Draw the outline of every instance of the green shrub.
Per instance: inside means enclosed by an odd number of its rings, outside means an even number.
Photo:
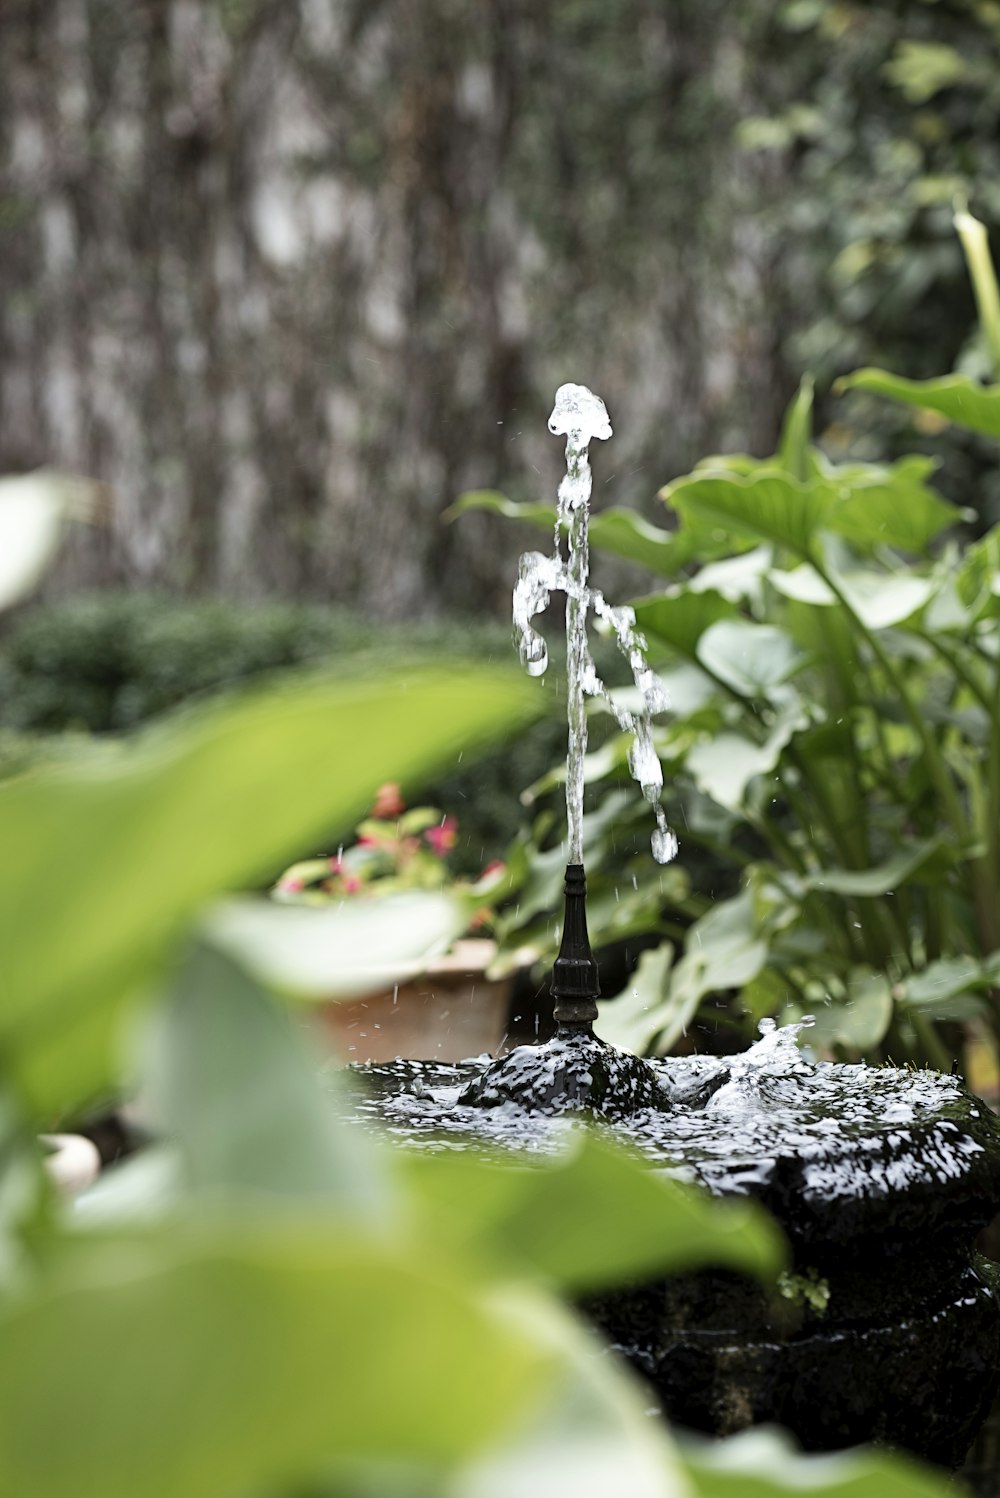
[[[186,702],[309,664],[324,664],[340,675],[375,675],[435,655],[487,664],[514,659],[509,626],[499,622],[456,619],[421,621],[408,627],[373,625],[348,610],[288,604],[247,605],[222,602],[179,602],[155,595],[98,594],[24,611],[0,643],[0,777],[55,753],[83,749],[82,734],[123,734]],[[553,711],[497,749],[459,762],[436,777],[424,796],[459,819],[459,840],[453,860],[459,873],[475,874],[505,848],[522,823],[521,788],[540,776],[558,753],[565,733],[553,691]],[[52,735],[71,735],[57,751]],[[401,712],[400,734],[407,731]]]
[[[188,699],[310,661],[349,654],[365,645],[365,625],[349,613],[279,604],[254,607],[217,602],[176,603],[164,597],[135,594],[98,594],[25,612],[9,632],[0,651],[0,722],[21,731],[52,732],[73,729],[101,733],[125,731]]]

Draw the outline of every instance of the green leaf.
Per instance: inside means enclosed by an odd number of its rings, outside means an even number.
[[[810,449],[812,437],[812,421],[814,397],[814,380],[807,374],[802,380],[798,391],[789,406],[784,418],[778,451],[780,466],[797,479],[804,482],[810,477]]]
[[[561,843],[542,852],[532,848],[524,883],[519,892],[517,919],[519,925],[526,923],[536,914],[554,912],[560,908],[565,878],[566,856],[565,846]],[[588,874],[596,874],[606,859],[605,835],[634,799],[626,792],[616,791],[606,796],[598,809],[585,814],[583,821],[583,837],[587,858]]]
[[[667,696],[669,712],[674,720],[685,719],[708,707],[718,696],[718,688],[700,668],[682,661],[673,666],[658,670],[657,675]]]
[[[693,530],[710,534],[719,528],[725,534],[752,538],[786,547],[804,558],[809,556],[812,542],[817,530],[827,522],[832,500],[825,488],[801,483],[779,469],[764,466],[748,477],[721,472],[696,472],[671,484],[663,493],[667,501]]]
[[[687,583],[687,591],[695,593],[714,591],[734,604],[746,601],[755,602],[760,598],[762,581],[768,573],[772,560],[771,547],[761,546],[703,566]]]
[[[667,993],[668,979],[674,956],[674,946],[666,941],[658,947],[645,950],[640,955],[636,969],[620,994],[599,1003],[599,1018],[593,1027],[600,1038],[621,1049],[640,1055],[646,1054],[661,1024],[659,1014]]]
[[[601,946],[657,931],[661,925],[664,907],[682,903],[690,892],[690,882],[685,869],[673,864],[666,868],[656,867],[655,875],[644,881],[636,880],[636,888],[620,879],[622,874],[609,870],[594,880],[588,895],[588,921],[591,939],[595,946]]]
[[[858,704],[865,684],[859,670],[857,627],[845,609],[825,608],[790,600],[781,611],[782,624],[800,647],[813,657],[820,670],[817,680],[827,712],[832,707],[836,707],[839,716]]]
[[[799,704],[794,702],[779,714],[763,744],[755,742],[739,734],[723,731],[694,745],[687,754],[685,765],[699,789],[720,805],[733,812],[745,810],[748,789],[758,777],[770,774],[780,762],[784,750],[798,732],[808,726],[809,717]]]
[[[423,972],[431,958],[441,955],[464,930],[481,902],[469,893],[415,890],[382,897],[351,896],[329,907],[276,904],[262,899],[230,899],[212,908],[205,926],[213,941],[241,959],[264,983],[294,997],[319,1000],[350,999],[389,988]]]
[[[222,954],[203,946],[196,949],[176,975],[167,1002],[158,1010],[150,1038],[145,1089],[157,1130],[179,1147],[185,1190],[250,1190],[317,1201],[346,1218],[386,1220],[390,1214],[388,1168],[366,1134],[338,1122],[319,1081],[319,1067],[286,1011],[277,1008],[239,966]]]
[[[931,541],[946,529],[973,515],[971,511],[952,505],[927,483],[937,466],[934,459],[918,455],[906,456],[889,465],[865,463],[832,465],[820,453],[817,472],[832,491],[835,499],[828,520],[829,529],[863,551],[888,546],[923,555]]]
[[[506,518],[523,521],[548,530],[551,535],[554,531],[557,512],[554,506],[538,503],[515,503],[498,491],[467,491],[444,511],[441,518],[446,522],[452,522],[465,513],[478,510],[499,514]]]
[[[703,633],[718,620],[739,617],[735,606],[720,594],[712,591],[693,591],[685,588],[668,593],[639,599],[634,604],[637,624],[646,635],[666,644],[697,665],[697,644]]]
[[[957,581],[960,598],[973,613],[977,614],[992,603],[1000,593],[1000,525],[993,527],[982,537],[967,548],[961,561]]]
[[[758,976],[768,960],[769,943],[753,891],[748,889],[732,899],[716,904],[691,927],[687,935],[685,953],[673,970],[667,997],[662,1007],[656,1045],[662,1054],[668,1052],[692,1021],[702,1000],[707,994],[740,988]]]
[[[929,600],[920,625],[921,633],[934,638],[945,633],[969,634],[975,618],[974,612],[963,601],[959,586],[959,582],[952,569],[955,564],[952,560],[947,573],[938,575],[935,581],[935,591]]]
[[[594,514],[590,520],[589,535],[593,549],[637,563],[666,578],[676,578],[681,569],[692,559],[693,549],[688,539],[679,532],[665,530],[650,523],[634,512],[623,508],[614,507]]]
[[[650,1419],[647,1394],[637,1380],[623,1377],[615,1362],[596,1353],[595,1347],[576,1320],[540,1296],[519,1292],[516,1297],[509,1292],[493,1303],[516,1321],[525,1320],[533,1338],[550,1347],[559,1357],[558,1371],[538,1406],[507,1442],[487,1450],[461,1470],[447,1487],[448,1498],[605,1498],[612,1493],[628,1494],[628,1498],[689,1498],[687,1484],[679,1470],[678,1458],[663,1421]],[[441,1486],[432,1483],[425,1498],[440,1498]],[[384,1485],[373,1489],[372,1498],[384,1498],[390,1490]]]
[[[633,511],[617,506],[592,515],[589,524],[589,537],[592,548],[639,564],[664,577],[674,578],[692,556],[692,546],[679,533],[655,526]],[[474,491],[464,494],[444,512],[443,520],[451,521],[470,511],[485,511],[542,528],[552,535],[557,514],[554,507],[537,503],[515,503],[496,491]]]
[[[903,1004],[908,1007],[916,1007],[932,1019],[969,1018],[969,1005],[959,1001],[970,991],[987,987],[990,982],[983,964],[971,956],[963,955],[936,960],[921,971],[906,978],[903,984]]]
[[[910,618],[930,600],[937,585],[933,579],[904,572],[891,573],[866,570],[838,573],[831,568],[830,574],[852,611],[870,631],[895,627]],[[811,565],[805,563],[788,571],[772,569],[767,578],[780,594],[793,600],[823,607],[842,607],[840,598]]]
[[[954,223],[961,240],[976,299],[980,325],[984,341],[989,351],[994,379],[1000,376],[1000,293],[990,251],[987,231],[984,225],[963,208],[955,212]]]
[[[696,652],[699,663],[714,677],[720,680],[744,697],[782,700],[788,693],[775,692],[803,662],[804,658],[786,633],[775,626],[735,619],[720,620],[708,628],[699,639]]]
[[[530,1330],[415,1255],[412,1242],[349,1234],[321,1219],[298,1222],[256,1216],[154,1236],[79,1240],[66,1269],[0,1315],[0,1491],[28,1498],[218,1498],[223,1494],[282,1490],[324,1462],[369,1456],[454,1463],[503,1438],[544,1396],[557,1368],[552,1352]]]
[[[782,546],[808,561],[820,531],[830,531],[864,551],[887,545],[921,553],[940,531],[963,517],[964,512],[942,500],[926,483],[933,461],[916,455],[890,465],[858,464],[833,466],[820,456],[810,480],[804,482],[765,462],[748,474],[700,469],[670,485],[662,494],[698,537],[748,537]]]
[[[883,974],[860,968],[851,973],[848,983],[848,995],[843,1003],[831,1003],[814,1009],[815,1026],[807,1032],[808,1042],[822,1049],[829,1049],[838,1044],[855,1051],[869,1051],[882,1041],[892,1019],[893,1003],[889,981]]]
[[[965,375],[956,374],[925,381],[914,381],[873,368],[865,368],[845,377],[838,382],[838,390],[861,389],[922,409],[936,412],[958,426],[1000,439],[1000,386],[981,386]]]
[[[0,1044],[12,1077],[33,1108],[44,1115],[82,1101],[115,1078],[121,1018],[156,972],[170,944],[212,896],[268,878],[322,831],[352,826],[381,782],[419,776],[494,732],[515,733],[540,700],[515,673],[481,670],[415,674],[374,683],[314,680],[251,696],[170,722],[115,755],[45,767],[0,786],[0,834],[9,853],[0,870],[0,946],[5,958],[0,1002]]]
[[[892,57],[883,67],[883,72],[890,83],[901,91],[910,105],[924,105],[942,90],[951,88],[967,79],[970,72],[970,65],[956,49],[944,44],[904,38],[896,44]]]
[[[618,735],[585,756],[583,762],[585,783],[591,784],[604,779],[613,772],[626,766],[629,740],[625,735]],[[567,765],[565,759],[561,759],[527,789],[521,796],[530,805],[557,787],[565,784],[567,776]],[[613,712],[603,699],[597,699],[591,709],[592,714],[604,713],[611,717]]]
[[[833,590],[810,563],[802,563],[790,569],[772,568],[768,574],[768,580],[783,597],[814,606],[827,607],[839,605],[839,601]]]
[[[925,872],[935,860],[940,868],[940,858],[944,845],[940,836],[903,846],[892,858],[873,868],[862,870],[838,869],[826,869],[811,875],[803,882],[804,888],[819,891],[829,891],[839,895],[875,898],[889,893]]]
[[[951,1475],[925,1467],[904,1456],[871,1450],[823,1455],[799,1455],[786,1433],[762,1427],[716,1443],[687,1437],[681,1450],[698,1498],[780,1498],[784,1495],[808,1493],[810,1498],[956,1498]]]
[[[768,1278],[777,1273],[785,1259],[781,1239],[766,1214],[747,1203],[719,1203],[700,1190],[665,1178],[601,1135],[586,1133],[576,1138],[565,1156],[527,1168],[493,1165],[471,1154],[411,1155],[403,1163],[405,1175],[437,1231],[516,1274],[528,1272],[575,1294],[713,1264]]]

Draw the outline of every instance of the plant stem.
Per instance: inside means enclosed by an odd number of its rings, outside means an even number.
[[[945,805],[954,834],[959,842],[964,843],[968,840],[968,827],[961,803],[934,736],[917,704],[912,698],[905,682],[874,632],[869,628],[851,606],[843,590],[833,576],[820,562],[813,560],[812,566],[838,599],[856,630],[866,642],[898,695],[901,704],[922,745],[930,773]]]
[[[914,1008],[906,1009],[906,1017],[913,1029],[925,1057],[937,1071],[950,1072],[952,1058],[938,1036],[931,1021]]]

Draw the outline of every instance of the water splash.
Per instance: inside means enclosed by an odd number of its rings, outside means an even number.
[[[893,1215],[896,1192],[945,1187],[953,1203],[985,1173],[993,1195],[1000,1189],[1000,1123],[966,1094],[959,1079],[941,1073],[808,1060],[796,1043],[805,1021],[778,1029],[764,1021],[761,1040],[738,1056],[690,1055],[645,1063],[666,1095],[667,1107],[645,1108],[614,1124],[615,1137],[676,1178],[697,1181],[719,1196],[754,1195],[767,1202],[797,1196],[807,1203],[811,1231],[832,1242],[860,1231],[856,1207],[871,1225]],[[572,1113],[521,1106],[513,1100],[493,1108],[472,1107],[459,1100],[491,1064],[487,1056],[457,1064],[405,1061],[356,1068],[373,1091],[344,1101],[351,1114],[414,1149],[444,1150],[471,1147],[513,1157],[557,1153],[575,1130],[588,1126]]]
[[[710,1111],[741,1113],[764,1103],[763,1091],[774,1092],[769,1084],[789,1078],[813,1078],[816,1068],[806,1059],[798,1045],[798,1035],[815,1023],[813,1016],[806,1016],[801,1021],[778,1028],[773,1018],[761,1019],[758,1028],[762,1038],[730,1061],[728,1079],[709,1099],[707,1107]]]
[[[664,688],[648,664],[646,639],[636,626],[635,612],[627,606],[613,608],[589,582],[589,504],[592,482],[588,451],[591,440],[611,438],[612,428],[604,402],[583,385],[566,384],[559,388],[548,424],[551,433],[566,436],[566,473],[559,486],[553,555],[533,551],[522,555],[513,597],[513,617],[522,663],[531,676],[542,676],[548,665],[548,648],[531,621],[549,605],[551,592],[562,591],[566,596],[568,749],[566,791],[569,863],[583,863],[582,831],[585,757],[587,750],[586,697],[599,697],[608,704],[621,730],[634,735],[628,756],[628,769],[655,813],[657,825],[651,839],[652,854],[658,863],[667,863],[678,851],[677,837],[669,828],[659,799],[663,788],[662,769],[653,744],[651,718],[668,706]],[[589,609],[611,628],[618,648],[628,663],[644,709],[635,714],[613,698],[596,671],[586,634]],[[562,533],[567,535],[567,557],[562,554]]]

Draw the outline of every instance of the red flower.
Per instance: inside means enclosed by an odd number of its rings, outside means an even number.
[[[395,783],[385,783],[377,790],[372,810],[373,817],[380,820],[388,820],[398,818],[405,810],[405,803],[401,794],[399,785]]]
[[[499,860],[493,860],[484,867],[479,877],[480,881],[489,878],[494,878],[505,872],[506,867],[503,861]]]
[[[436,854],[443,856],[446,852],[455,846],[457,835],[457,823],[454,818],[446,816],[439,826],[428,829],[424,835],[426,841]]]

